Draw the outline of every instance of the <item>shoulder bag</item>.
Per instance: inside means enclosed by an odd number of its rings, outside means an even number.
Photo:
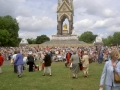
[[[92,58],[93,57],[89,56],[89,63],[92,63]]]
[[[119,83],[120,83],[120,77],[118,73],[117,72],[116,73],[114,69],[114,82]],[[118,62],[117,61],[117,63],[118,63]],[[117,65],[117,64],[116,63],[116,65]]]

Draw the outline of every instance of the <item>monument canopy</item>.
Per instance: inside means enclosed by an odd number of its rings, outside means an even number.
[[[47,45],[54,45],[52,44],[57,45],[55,44],[62,45],[66,44],[68,45],[75,44],[73,45],[82,44],[88,44],[82,41],[80,41],[79,42],[78,37],[75,33],[73,25],[74,7],[73,9],[73,0],[58,0],[57,15],[57,31],[56,35],[54,35],[56,34],[52,35],[51,39],[52,40],[44,43],[42,44]],[[67,25],[66,23],[66,18],[68,21]]]

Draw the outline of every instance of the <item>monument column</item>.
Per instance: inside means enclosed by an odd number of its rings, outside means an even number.
[[[62,35],[62,26],[61,21],[58,21],[57,30],[58,30],[57,35]]]
[[[69,21],[69,32],[70,36],[72,33],[73,25],[72,21]]]

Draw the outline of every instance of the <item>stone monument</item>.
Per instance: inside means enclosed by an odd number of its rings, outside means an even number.
[[[28,45],[28,41],[24,38],[23,38],[20,43],[19,46],[24,46]]]
[[[78,40],[77,35],[73,34],[73,28],[74,30],[73,23],[74,9],[73,4],[73,0],[58,0],[57,15],[57,23],[58,21],[57,27],[57,31],[56,35],[52,35],[52,40],[51,38],[52,42],[54,40]],[[66,20],[64,19],[68,19],[69,24],[67,26],[66,22],[63,26],[63,22]]]
[[[95,40],[94,45],[103,45],[102,37],[99,35],[98,35]]]
[[[78,40],[78,37],[75,33],[73,25],[73,19],[74,13],[73,0],[58,0],[57,15],[57,33],[51,36],[51,40],[47,42],[46,42],[42,44],[51,45],[56,45],[54,44],[59,45],[68,45],[75,44],[73,45],[82,44],[86,44],[85,42],[81,41]],[[68,21],[68,22],[66,25],[65,19],[69,20]]]

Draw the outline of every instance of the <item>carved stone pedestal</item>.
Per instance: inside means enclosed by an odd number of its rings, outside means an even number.
[[[100,46],[98,45],[103,46],[104,46],[104,43],[102,42],[96,42],[95,41],[94,46]]]
[[[70,40],[77,40],[78,41],[77,35],[52,35],[51,41],[62,41],[65,40],[63,41],[67,40],[65,41]]]
[[[68,30],[63,30],[63,35],[68,35]]]

